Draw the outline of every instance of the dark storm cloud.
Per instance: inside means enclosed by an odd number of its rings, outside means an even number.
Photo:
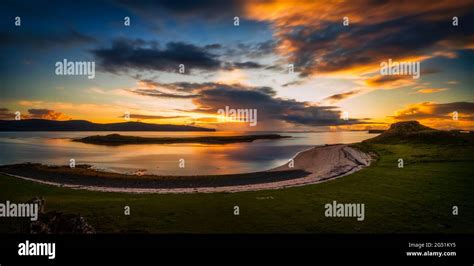
[[[283,99],[276,97],[276,93],[271,87],[250,87],[238,84],[231,85],[215,83],[182,83],[160,84],[156,84],[158,88],[164,88],[168,90],[175,90],[177,93],[164,93],[158,89],[156,90],[147,90],[145,95],[143,90],[133,91],[137,94],[161,98],[168,97],[173,94],[175,98],[184,98],[180,93],[184,90],[189,92],[186,98],[190,98],[197,108],[188,112],[198,112],[212,114],[216,114],[218,109],[225,109],[226,106],[236,109],[257,109],[259,118],[262,121],[269,120],[278,121],[301,125],[314,126],[327,126],[332,125],[357,124],[361,121],[353,119],[354,120],[345,121],[340,118],[341,112],[334,106],[318,106],[308,102],[301,102],[287,99]]]
[[[116,73],[121,71],[136,70],[140,71],[145,70],[149,70],[171,72],[178,72],[180,63],[185,66],[185,73],[189,73],[194,70],[211,71],[221,69],[225,70],[242,69],[263,69],[267,67],[255,61],[229,62],[222,60],[219,55],[211,51],[222,48],[221,44],[211,44],[202,47],[187,43],[177,42],[172,42],[168,43],[163,47],[156,41],[146,41],[142,39],[134,39],[120,38],[114,40],[109,48],[100,48],[92,50],[92,52],[99,62],[102,69],[109,72]]]
[[[284,99],[274,97],[274,91],[268,88],[251,88],[240,85],[227,85],[217,84],[212,88],[200,91],[200,97],[193,99],[193,103],[196,105],[198,110],[206,110],[207,113],[216,113],[218,109],[223,109],[227,106],[237,109],[257,109],[260,121],[271,120],[277,120],[295,124],[311,126],[323,126],[358,123],[358,120],[345,121],[340,118],[340,112],[336,107],[330,106],[317,106],[310,103]]]
[[[92,52],[100,62],[103,69],[110,72],[125,71],[130,69],[141,70],[149,70],[173,72],[178,72],[180,64],[184,64],[186,73],[193,69],[206,70],[215,70],[219,68],[221,64],[217,56],[211,53],[204,48],[191,44],[179,42],[168,42],[164,48],[159,48],[156,43],[143,42],[139,40],[118,39],[113,42],[110,48],[95,49]]]

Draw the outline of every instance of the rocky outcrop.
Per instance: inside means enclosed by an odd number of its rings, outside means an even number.
[[[471,133],[465,134],[459,132],[438,130],[425,126],[416,121],[405,121],[403,122],[399,122],[392,124],[388,130],[373,138],[363,141],[369,143],[392,144],[412,143],[421,144],[461,144],[474,143],[473,138]]]
[[[44,212],[45,206],[45,202],[43,198],[36,197],[29,202],[33,203],[37,203],[39,212],[38,216],[38,220],[31,222],[30,227],[30,233],[33,234],[94,234],[95,232],[94,228],[86,222],[85,218],[80,215],[76,214],[65,214],[61,212],[53,211],[48,212]]]

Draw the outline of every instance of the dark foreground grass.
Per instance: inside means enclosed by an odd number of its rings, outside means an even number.
[[[67,213],[80,213],[100,232],[138,232],[161,233],[187,232],[198,233],[355,233],[474,233],[474,151],[473,146],[449,146],[405,144],[401,145],[361,144],[363,149],[375,151],[381,157],[373,165],[349,176],[320,184],[279,190],[254,192],[205,194],[177,194],[173,195],[109,193],[82,191],[37,184],[5,176],[0,176],[0,201],[25,202],[36,196],[45,197],[47,211],[55,210]],[[365,221],[359,222],[354,218],[325,218],[324,213],[324,205],[335,200],[340,203],[365,203]],[[27,219],[0,218],[0,232],[14,232],[26,227]],[[401,170],[397,166],[398,157],[405,160],[405,167]],[[131,216],[124,216],[124,205],[131,206]],[[452,205],[459,206],[459,216],[452,216]],[[240,208],[240,216],[234,216],[232,208],[237,204]]]

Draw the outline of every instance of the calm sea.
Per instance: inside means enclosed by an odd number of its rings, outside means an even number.
[[[107,146],[87,144],[71,141],[71,139],[94,135],[104,135],[114,133],[125,135],[152,137],[180,137],[211,136],[227,136],[247,134],[267,134],[268,132],[168,132],[0,132],[0,164],[7,164],[29,162],[56,165],[68,165],[71,158],[75,159],[76,164],[89,164],[98,169],[123,173],[132,173],[139,171],[161,175],[188,175],[240,173],[266,170],[284,164],[298,152],[318,145],[342,143],[352,143],[361,141],[375,136],[366,132],[352,132],[277,133],[293,138],[274,140],[259,140],[249,143],[240,143],[220,145],[188,144],[159,144]],[[179,159],[185,159],[185,168],[179,168]]]

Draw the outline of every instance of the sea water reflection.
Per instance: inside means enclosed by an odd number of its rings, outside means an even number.
[[[7,164],[29,162],[57,165],[68,165],[70,159],[74,158],[77,164],[90,164],[99,169],[123,173],[133,173],[140,170],[159,175],[193,175],[238,173],[259,171],[269,169],[284,164],[298,152],[311,147],[325,144],[350,143],[358,142],[375,136],[361,131],[353,131],[349,132],[334,132],[276,133],[293,137],[276,140],[259,140],[249,143],[239,143],[220,145],[188,144],[158,144],[111,146],[94,145],[70,141],[73,139],[93,135],[104,135],[114,133],[129,135],[149,137],[188,137],[216,135],[227,136],[246,134],[265,134],[269,132],[210,132],[46,132],[0,132],[0,164]],[[179,168],[179,159],[185,159],[185,168]]]

